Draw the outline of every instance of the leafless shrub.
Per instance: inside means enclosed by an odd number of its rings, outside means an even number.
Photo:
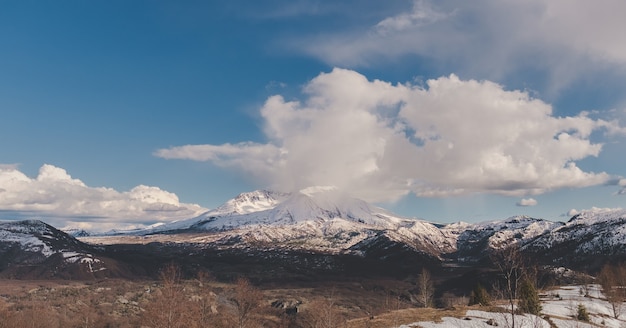
[[[247,279],[239,278],[236,282],[235,289],[231,298],[230,297],[231,311],[234,316],[234,321],[235,327],[243,328],[256,326],[253,319],[254,314],[258,313],[263,297],[262,292],[251,284]]]
[[[346,321],[341,314],[340,310],[335,301],[332,295],[324,299],[316,300],[310,303],[307,307],[306,311],[303,315],[303,326],[309,328],[335,328],[344,326]]]
[[[187,304],[187,299],[183,291],[183,287],[181,283],[181,272],[178,266],[170,264],[161,271],[160,275],[162,287],[155,292],[151,301],[146,307],[142,322],[147,326],[153,328],[176,328],[189,327],[190,310]]]

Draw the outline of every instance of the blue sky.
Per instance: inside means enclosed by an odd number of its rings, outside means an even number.
[[[308,185],[337,185],[340,189],[407,216],[439,222],[491,220],[521,214],[561,220],[571,209],[624,208],[626,129],[626,42],[622,32],[626,25],[621,16],[626,5],[618,0],[592,4],[584,1],[416,1],[183,1],[6,1],[0,4],[0,213],[3,218],[41,217],[57,225],[96,228],[141,225],[188,217],[217,206],[241,192],[262,188],[297,190]]]

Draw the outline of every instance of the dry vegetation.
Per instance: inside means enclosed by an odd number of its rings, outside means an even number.
[[[414,322],[427,321],[440,322],[442,317],[463,317],[468,309],[465,307],[458,307],[460,308],[445,309],[423,308],[410,308],[392,311],[374,317],[358,318],[347,321],[346,328],[381,328],[396,327],[402,324]]]
[[[0,328],[73,327],[131,327],[154,328],[236,327],[241,328],[259,327],[278,328],[361,328],[393,327],[406,323],[422,321],[440,321],[443,316],[464,317],[470,298],[445,292],[434,298],[434,285],[428,271],[407,280],[364,279],[356,281],[322,282],[300,282],[294,285],[283,283],[266,283],[259,287],[242,277],[228,282],[217,281],[208,273],[202,271],[192,278],[183,276],[178,267],[170,265],[161,270],[159,281],[105,279],[87,282],[0,280]],[[621,292],[622,281],[616,282],[619,269],[606,270],[602,281],[607,281],[605,288]],[[509,299],[500,295],[499,303]],[[434,309],[432,303],[444,308]],[[483,310],[490,311],[490,307],[484,305]]]
[[[180,271],[175,266],[168,266],[163,270],[159,281],[138,281],[107,279],[91,282],[0,280],[0,328],[73,327],[172,327],[270,327],[309,327],[313,328],[348,327],[377,327],[383,324],[436,316],[437,311],[430,309],[416,310],[407,291],[415,287],[414,283],[398,281],[370,281],[327,283],[313,283],[295,286],[264,285],[261,290],[244,278],[227,283],[215,281],[205,272],[192,279],[182,279]],[[421,310],[434,313],[417,315]]]
[[[614,265],[606,264],[598,275],[598,281],[612,308],[614,318],[618,319],[622,311],[623,302],[626,301],[626,264]]]
[[[106,281],[90,284],[70,282],[30,281],[5,280],[0,283],[0,327],[27,327],[31,328],[42,327],[138,327],[137,319],[141,312],[139,300],[151,286],[132,282],[118,281]]]

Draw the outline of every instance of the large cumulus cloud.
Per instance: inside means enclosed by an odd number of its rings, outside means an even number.
[[[487,81],[463,80],[453,75],[427,81],[426,85],[394,84],[377,80],[371,81],[356,71],[335,68],[331,73],[321,74],[305,85],[302,100],[287,100],[278,95],[270,97],[260,110],[268,142],[215,145],[189,145],[157,150],[154,154],[163,158],[208,161],[220,166],[238,169],[276,187],[293,190],[312,185],[332,185],[370,201],[393,201],[410,192],[423,197],[435,197],[479,192],[519,196],[538,194],[561,188],[577,188],[609,183],[616,179],[606,172],[585,172],[576,165],[577,161],[600,153],[603,144],[590,141],[593,132],[602,131],[604,135],[623,134],[626,130],[613,121],[592,118],[588,113],[567,117],[553,117],[551,106],[522,91],[507,91],[501,85]]]
[[[63,169],[46,163],[40,169],[37,178],[31,178],[19,171],[16,165],[0,166],[0,209],[6,212],[6,216],[46,217],[49,222],[59,227],[71,227],[95,230],[104,230],[112,228],[140,227],[146,224],[192,217],[206,210],[198,205],[181,203],[175,194],[151,186],[139,185],[129,191],[121,192],[106,187],[89,187],[80,180],[73,178]]]

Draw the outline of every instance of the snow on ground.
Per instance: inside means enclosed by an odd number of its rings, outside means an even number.
[[[499,327],[511,327],[511,316],[505,313],[498,313],[473,310],[468,310],[464,318],[458,318],[446,317],[442,318],[443,322],[438,323],[430,322],[419,322],[401,326],[398,328],[411,328],[415,327],[430,328],[492,328],[496,326]],[[550,328],[550,324],[539,317],[532,315],[515,315],[515,327]]]
[[[599,285],[593,284],[588,286],[588,297],[583,296],[585,293],[582,286],[563,286],[555,290],[549,291],[546,296],[542,301],[542,313],[550,316],[558,327],[584,327],[577,322],[569,319],[576,315],[579,304],[583,305],[589,314],[592,323],[604,327],[626,328],[626,304],[622,305],[619,317],[620,320],[613,318],[614,314],[610,303],[606,301]],[[569,323],[564,322],[567,320],[558,320],[560,319],[568,319]]]
[[[72,252],[62,252],[62,255],[66,263],[75,263],[77,262],[81,264],[87,264],[88,270],[91,273],[99,271],[106,270],[106,267],[104,266],[104,262],[99,259],[93,257],[93,255],[91,254]]]
[[[592,328],[597,327],[626,328],[626,304],[621,305],[622,310],[618,320],[614,318],[612,307],[604,298],[599,285],[589,285],[588,292],[589,296],[585,298],[582,286],[564,286],[554,290],[548,291],[542,299],[542,315],[549,317],[553,324],[560,328]],[[475,310],[468,310],[465,317],[461,318],[444,317],[441,322],[418,322],[402,325],[397,328],[412,328],[416,327],[429,328],[491,328],[495,326],[500,327],[512,327],[510,315],[503,313],[497,313]],[[515,315],[515,328],[551,328],[550,323],[539,316],[527,315]],[[579,303],[585,307],[590,316],[591,322],[585,323],[574,319]]]

